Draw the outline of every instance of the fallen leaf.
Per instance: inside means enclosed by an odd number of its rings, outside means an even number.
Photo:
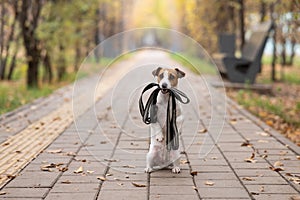
[[[8,194],[4,191],[0,191],[0,195],[3,195]]]
[[[284,155],[288,154],[288,151],[280,151],[280,155],[282,156],[286,156]]]
[[[296,156],[297,159],[300,160],[300,156]]]
[[[205,128],[198,130],[198,133],[206,133],[207,131],[207,129]]]
[[[242,180],[249,181],[255,181],[255,179],[250,177],[243,177]]]
[[[234,125],[238,122],[235,120],[230,120],[230,122],[233,126]]]
[[[261,156],[263,157],[261,158],[267,158],[269,156],[265,154]]]
[[[75,156],[77,154],[74,152],[68,152],[64,155],[71,156]]]
[[[284,164],[282,162],[278,161],[277,160],[274,164],[275,167],[284,166]]]
[[[108,180],[105,178],[106,177],[100,176],[96,178],[99,180],[104,181]]]
[[[247,140],[240,145],[243,146],[252,147],[252,144]]]
[[[117,183],[117,185],[122,186],[125,184],[123,183]]]
[[[270,136],[270,134],[266,132],[258,132],[256,133],[262,136],[266,137]]]
[[[106,141],[101,141],[100,144],[106,144],[108,142]]]
[[[214,160],[218,159],[218,157],[211,157],[212,160]]]
[[[192,171],[189,173],[193,176],[197,176],[198,171],[197,173],[197,171]]]
[[[271,166],[268,168],[271,169],[273,171],[279,172],[280,171],[284,171],[284,169],[280,167],[276,168]]]
[[[258,140],[259,143],[269,143],[269,141],[265,140]]]
[[[259,195],[259,193],[255,192],[251,192],[252,195]]]
[[[14,151],[17,153],[22,153],[22,151],[18,150]]]
[[[125,175],[125,178],[129,179],[129,175]]]
[[[124,165],[121,167],[128,168],[135,168],[135,166],[131,165]]]
[[[119,181],[121,180],[118,178],[114,178],[114,180]]]
[[[116,159],[106,159],[105,157],[104,161],[111,162],[118,162],[118,160]]]
[[[81,165],[78,169],[74,170],[74,173],[79,174],[77,173],[82,173],[83,171],[83,167]]]
[[[94,171],[88,170],[87,169],[87,173],[90,174],[94,173]]]
[[[62,167],[57,169],[59,169],[59,171],[64,172],[68,171],[68,167]]]
[[[114,175],[109,173],[107,174],[105,175],[107,176],[112,176]]]
[[[71,181],[69,180],[63,180],[65,181],[61,181],[61,183],[66,184],[71,184]]]
[[[294,196],[290,197],[290,200],[300,200],[300,195],[296,196]]]
[[[261,192],[265,192],[265,190],[264,186],[261,186],[259,190]]]
[[[205,185],[212,186],[215,184],[213,181],[207,181],[206,180]]]
[[[198,191],[198,188],[194,186],[193,185],[193,189],[196,191]]]
[[[62,149],[55,149],[53,150],[49,150],[45,152],[53,154],[60,153],[62,152]]]
[[[274,126],[272,125],[274,124],[272,120],[266,120],[265,123],[270,126]]]
[[[41,167],[41,169],[40,167],[41,171],[45,171],[52,172],[53,170],[49,168],[45,168]]]
[[[133,182],[131,182],[133,186],[134,185],[136,187],[146,187],[146,185],[145,184],[141,184]]]
[[[251,157],[249,158],[244,159],[245,162],[255,163],[258,161],[254,159],[255,155],[255,153],[252,153]]]
[[[3,146],[7,146],[11,144],[8,142],[6,142],[1,145]]]

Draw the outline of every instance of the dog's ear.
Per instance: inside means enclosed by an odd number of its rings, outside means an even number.
[[[159,67],[158,68],[152,71],[153,76],[158,76],[159,72],[159,71],[163,68]]]
[[[183,78],[185,75],[185,73],[177,68],[175,68],[176,72],[177,72],[178,78]]]

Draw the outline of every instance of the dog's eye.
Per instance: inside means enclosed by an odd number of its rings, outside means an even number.
[[[169,78],[170,80],[174,80],[175,78],[175,76],[171,74],[170,73]]]
[[[164,75],[163,73],[158,76],[160,77],[158,78],[163,79]]]

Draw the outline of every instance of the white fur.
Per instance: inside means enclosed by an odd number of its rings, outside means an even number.
[[[151,137],[151,142],[150,146],[149,151],[146,158],[147,165],[144,172],[152,172],[155,167],[160,168],[169,167],[167,166],[172,166],[172,173],[180,173],[179,161],[180,155],[180,150],[172,150],[168,151],[166,148],[166,143],[164,139],[165,135],[165,129],[167,106],[168,102],[169,94],[164,94],[159,92],[157,99],[157,105],[158,109],[157,114],[157,123],[151,123],[150,127]],[[182,131],[183,115],[179,115],[176,119],[179,135]],[[168,89],[171,85],[168,79],[168,72],[164,70],[164,78],[160,82],[160,84],[164,83],[168,83]],[[177,113],[181,113],[181,105],[176,103]]]

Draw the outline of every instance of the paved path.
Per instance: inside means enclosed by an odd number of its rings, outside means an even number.
[[[33,117],[29,125],[23,125],[14,129],[17,123],[24,124],[19,120],[8,120],[12,117],[19,116],[22,111],[15,112],[0,121],[4,127],[10,122],[9,128],[15,131],[1,130],[2,142],[0,149],[1,188],[0,199],[47,199],[73,199],[127,199],[237,199],[299,199],[300,187],[299,183],[300,171],[299,157],[300,149],[278,133],[238,106],[235,102],[225,98],[224,94],[210,86],[209,78],[199,77],[188,72],[187,77],[181,80],[180,89],[186,92],[192,100],[190,104],[183,106],[185,121],[181,138],[181,174],[173,174],[168,170],[161,170],[149,174],[143,173],[145,166],[145,157],[149,143],[149,134],[148,127],[142,123],[138,111],[137,101],[142,87],[153,80],[151,73],[157,64],[178,66],[178,64],[168,58],[165,53],[148,51],[139,53],[134,57],[120,63],[105,72],[101,80],[96,77],[85,79],[76,84],[74,100],[74,105],[70,100],[72,96],[68,88],[57,98],[38,102],[33,116],[29,110],[27,114]],[[44,110],[42,102],[50,102]],[[50,103],[54,99],[55,105]]]

